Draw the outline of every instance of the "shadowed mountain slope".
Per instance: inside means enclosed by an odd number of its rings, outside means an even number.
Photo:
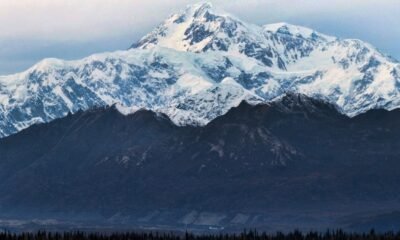
[[[121,114],[113,107],[74,114],[47,124],[35,125],[19,133],[0,140],[0,204],[2,213],[14,215],[20,213],[47,216],[61,213],[76,214],[97,214],[107,218],[116,215],[130,216],[136,220],[156,210],[172,212],[168,217],[153,217],[159,221],[167,219],[169,223],[184,224],[182,218],[191,212],[216,212],[226,217],[219,224],[225,224],[228,215],[237,213],[258,214],[309,211],[321,218],[325,211],[335,211],[349,213],[382,208],[395,209],[399,198],[400,143],[398,139],[400,132],[400,111],[373,110],[353,118],[340,114],[332,105],[300,95],[288,94],[273,104],[252,106],[244,102],[223,116],[217,118],[204,127],[177,127],[164,115],[142,110],[127,116]]]

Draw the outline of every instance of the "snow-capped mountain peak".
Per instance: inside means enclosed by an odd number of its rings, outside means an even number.
[[[221,11],[215,11],[215,9],[210,2],[198,3],[200,4],[189,5],[185,10],[178,14],[173,14],[156,28],[156,29],[145,36],[131,47],[135,48],[146,49],[156,46],[160,46],[182,51],[187,51],[198,52],[205,51],[212,47],[213,41],[219,34],[223,34],[228,31],[229,25],[238,25],[242,24],[240,20],[236,19],[230,15]]]
[[[198,17],[202,15],[204,16],[204,14],[213,8],[213,4],[210,2],[204,1],[206,2],[200,2],[196,4],[189,5],[187,6],[185,11],[186,15],[189,15],[194,17]]]
[[[19,131],[36,123],[48,122],[78,111],[115,104],[122,113],[127,114],[142,108],[166,114],[178,125],[204,125],[244,101],[252,104],[267,103],[280,98],[289,92],[305,94],[310,97],[327,101],[349,116],[354,116],[373,108],[393,109],[400,107],[400,64],[382,54],[369,44],[356,39],[340,39],[323,34],[311,29],[286,23],[278,23],[261,26],[247,23],[227,13],[215,9],[209,2],[190,6],[180,13],[172,15],[128,50],[93,55],[78,61],[65,61],[58,59],[45,59],[24,72],[7,76],[0,76],[0,138]]]
[[[279,34],[290,35],[290,36],[302,38],[314,41],[329,41],[329,42],[337,40],[337,38],[332,36],[326,35],[318,32],[312,29],[306,27],[300,26],[295,25],[284,22],[278,22],[280,23],[275,23],[263,25],[264,32],[268,32],[272,34]]]
[[[131,48],[148,49],[156,46],[170,48],[180,51],[195,52],[220,51],[233,56],[239,56],[256,60],[264,66],[278,68],[276,69],[286,70],[288,64],[295,62],[301,57],[306,56],[319,44],[325,44],[336,40],[336,38],[320,33],[308,28],[284,23],[269,24],[262,26],[247,23],[221,10],[215,8],[208,2],[189,6],[181,13],[175,14],[159,25],[156,29],[145,36],[136,43]]]

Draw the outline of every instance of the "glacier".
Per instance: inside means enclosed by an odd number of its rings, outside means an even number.
[[[56,59],[44,59],[24,72],[0,77],[0,137],[5,137],[18,132],[34,124],[45,123],[69,114],[90,109],[115,105],[122,114],[130,114],[140,109],[146,109],[165,114],[176,124],[182,126],[187,125],[202,126],[244,101],[253,104],[270,103],[290,93],[299,93],[331,103],[342,113],[352,117],[372,109],[384,109],[391,110],[400,107],[400,64],[395,60],[383,54],[369,44],[357,39],[342,39],[320,33],[311,29],[286,23],[276,23],[260,26],[244,22],[232,15],[214,7],[209,3],[201,3],[189,6],[179,14],[173,14],[151,32],[132,45],[128,50],[95,54],[79,60],[67,61]]]

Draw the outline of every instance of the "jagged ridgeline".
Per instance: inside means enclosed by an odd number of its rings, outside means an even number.
[[[399,185],[400,128],[398,124],[400,117],[400,111],[372,110],[353,118],[341,114],[332,105],[300,95],[289,95],[269,105],[252,106],[244,102],[224,115],[215,119],[204,127],[176,126],[167,116],[144,110],[125,116],[115,108],[100,109],[92,111],[80,112],[46,124],[36,125],[6,138],[0,139],[0,210],[3,216],[30,217],[83,220],[88,219],[119,226],[168,226],[172,228],[208,229],[210,225],[227,229],[242,229],[246,227],[255,227],[263,229],[284,230],[297,228],[310,229],[324,229],[334,227],[368,230],[373,227],[382,230],[396,230],[400,215],[398,211]]]
[[[314,30],[285,23],[268,24],[261,26],[250,24],[213,7],[208,3],[191,5],[181,13],[172,15],[151,32],[136,43],[129,50],[98,54],[76,61],[65,61],[57,59],[45,59],[24,72],[7,76],[0,76],[0,137],[8,136],[36,123],[48,122],[78,111],[116,104],[121,112],[131,113],[143,108],[167,115],[175,124],[180,126],[193,125],[202,126],[221,115],[244,100],[251,104],[263,103],[273,101],[288,92],[303,93],[310,97],[324,100],[336,106],[343,113],[349,116],[355,116],[370,109],[382,108],[390,110],[399,107],[399,64],[394,60],[385,56],[370,45],[359,40],[351,39],[340,39],[322,34]]]

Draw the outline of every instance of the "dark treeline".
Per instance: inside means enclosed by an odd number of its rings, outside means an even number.
[[[303,233],[299,231],[284,233],[279,232],[275,234],[260,233],[256,231],[245,231],[239,234],[192,234],[188,233],[184,234],[166,233],[150,233],[140,232],[118,233],[107,234],[97,233],[73,232],[65,232],[61,233],[40,231],[35,233],[14,233],[4,232],[0,233],[0,240],[348,240],[346,239],[355,240],[362,240],[366,239],[371,240],[389,240],[400,239],[400,232],[396,233],[391,232],[381,233],[376,233],[373,231],[366,233],[348,233],[341,230],[334,231],[328,231],[324,233],[314,232]]]

